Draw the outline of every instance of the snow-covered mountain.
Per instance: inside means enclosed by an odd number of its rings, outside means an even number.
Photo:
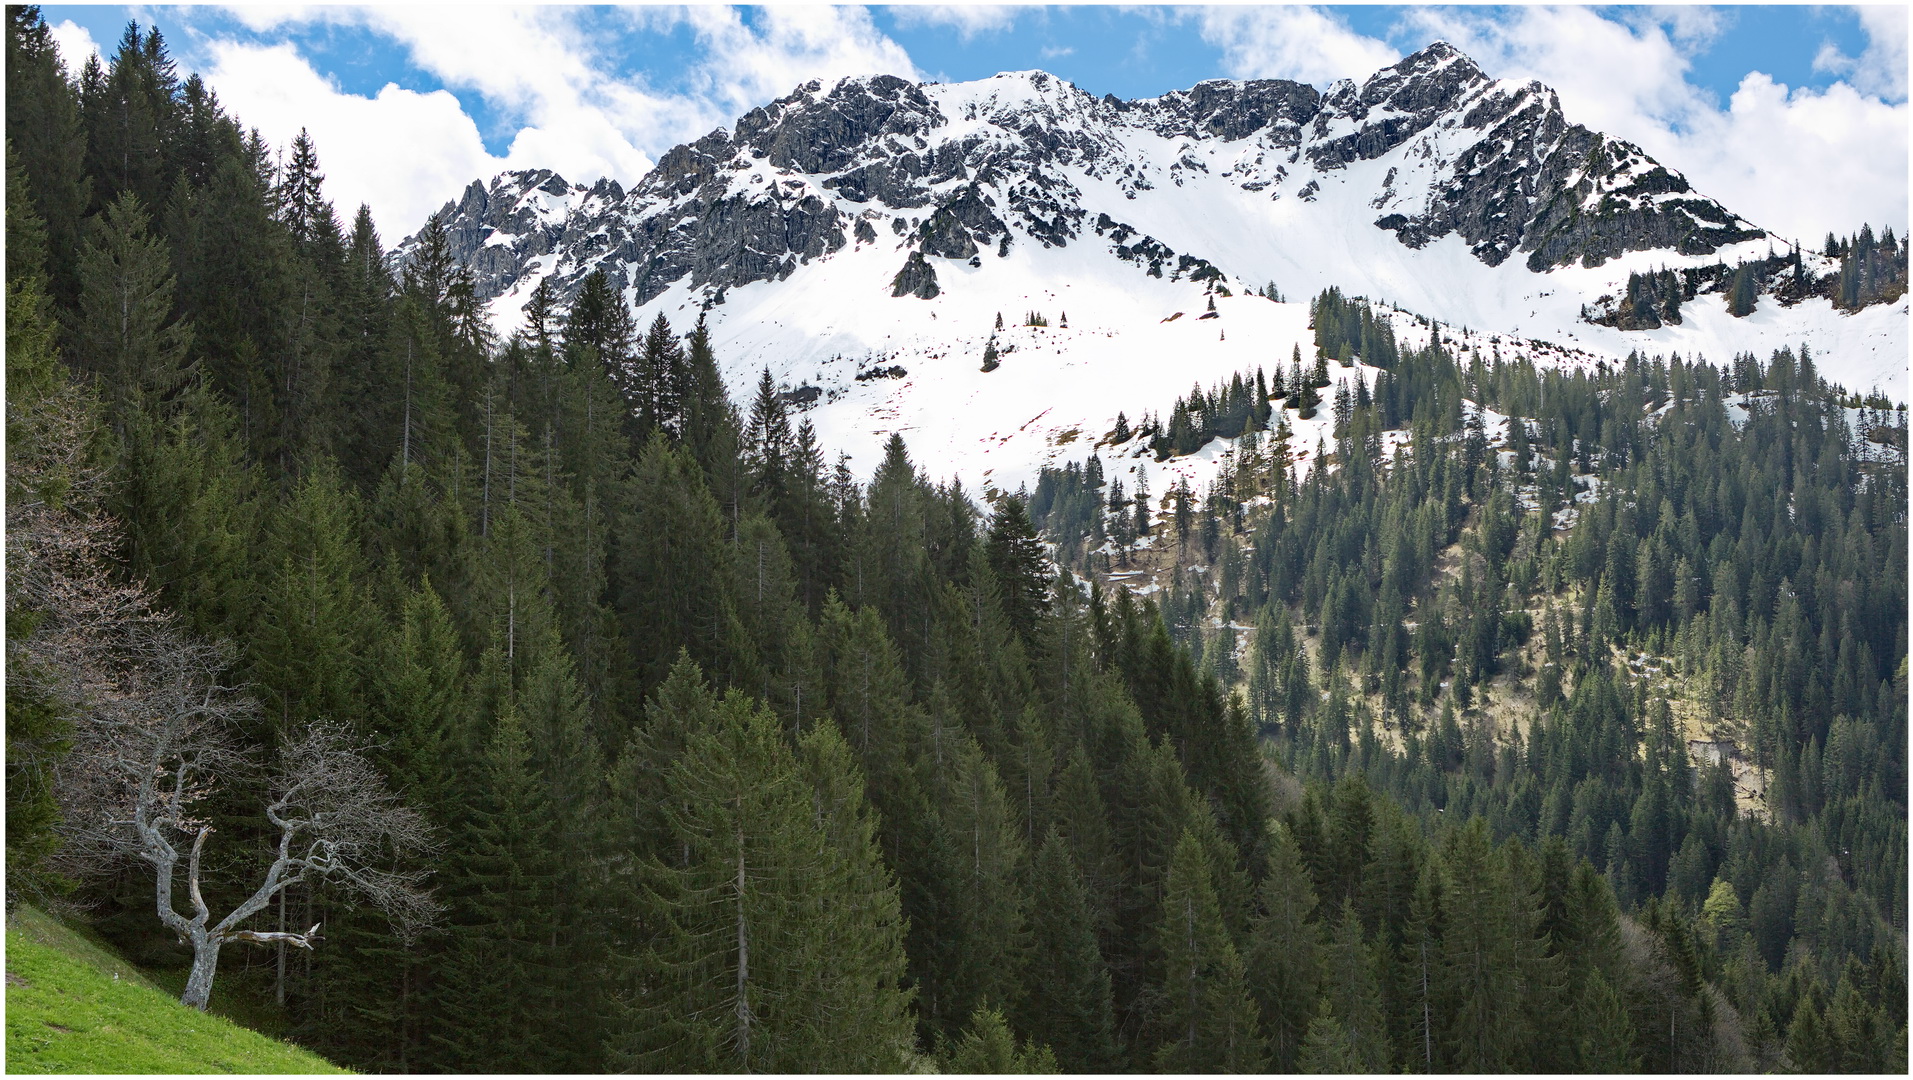
[[[903,431],[914,452],[973,484],[1014,488],[1045,462],[1086,453],[1122,410],[1162,409],[1191,386],[1311,351],[1306,301],[1328,284],[1446,324],[1457,340],[1552,362],[1594,363],[1636,350],[1727,358],[1808,341],[1830,378],[1906,397],[1907,301],[1841,314],[1826,299],[1763,299],[1751,316],[1732,318],[1719,291],[1688,301],[1679,324],[1625,331],[1587,321],[1623,296],[1629,272],[1695,268],[1703,290],[1720,282],[1722,268],[1793,249],[1704,195],[1632,144],[1571,123],[1547,86],[1491,79],[1453,47],[1438,42],[1367,79],[1327,90],[1279,80],[1212,81],[1146,101],[1097,98],[1044,72],[1015,72],[969,83],[916,85],[887,75],[811,84],[666,155],[628,190],[609,180],[585,188],[544,170],[501,174],[441,210],[455,255],[472,269],[501,331],[517,326],[528,293],[547,278],[567,301],[588,273],[602,268],[646,323],[660,311],[682,330],[705,311],[731,387],[741,400],[763,366],[804,401],[823,438],[867,473],[891,430]],[[1403,314],[1401,336],[1424,341],[1431,329]],[[1803,252],[1808,277],[1831,273],[1833,264]],[[994,337],[1002,364],[984,373],[980,356]],[[1272,282],[1289,304],[1250,294]],[[1036,311],[1049,326],[1021,326]]]

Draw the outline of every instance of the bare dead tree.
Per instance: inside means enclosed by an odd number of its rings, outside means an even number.
[[[289,886],[326,882],[384,911],[407,936],[438,915],[420,866],[436,849],[427,822],[402,804],[343,726],[322,722],[283,735],[277,759],[264,769],[264,817],[277,835],[271,858],[253,891],[217,921],[203,894],[201,868],[213,828],[195,810],[219,786],[260,780],[261,767],[238,733],[259,711],[253,695],[224,677],[234,666],[232,648],[191,635],[140,584],[119,579],[112,566],[118,527],[99,508],[102,480],[69,448],[85,441],[89,417],[79,401],[70,409],[52,409],[42,455],[30,471],[9,469],[7,560],[9,610],[31,614],[31,632],[8,635],[9,685],[26,678],[71,718],[68,751],[47,762],[62,818],[55,866],[78,877],[92,877],[143,862],[154,872],[157,917],[194,950],[183,1003],[206,1008],[221,948],[232,941],[312,948],[320,927],[300,933],[256,931],[244,925]],[[188,911],[181,913],[174,897],[183,872]]]
[[[202,861],[213,827],[194,810],[222,782],[249,778],[257,768],[233,731],[258,708],[250,695],[217,677],[230,666],[229,649],[194,640],[164,622],[137,633],[123,647],[117,681],[92,680],[86,709],[77,725],[64,796],[63,861],[84,872],[140,860],[154,871],[156,915],[194,951],[183,1003],[205,1009],[223,945],[234,942],[312,947],[320,927],[297,933],[251,930],[244,925],[284,890],[298,884],[327,882],[383,910],[406,937],[433,920],[439,909],[424,886],[429,871],[415,867],[435,849],[430,829],[423,817],[403,805],[343,726],[322,722],[288,734],[266,778],[263,814],[277,837],[272,855],[252,892],[217,920],[202,893]],[[174,893],[183,873],[188,911],[180,911]]]

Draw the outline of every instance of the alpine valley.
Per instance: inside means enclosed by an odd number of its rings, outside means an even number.
[[[6,47],[6,711],[7,1069],[244,1069],[194,1010],[212,1011],[362,1073],[1899,1073],[1907,1065],[1908,248],[1904,221],[1857,222],[1825,237],[1772,236],[1623,139],[1575,125],[1545,85],[1497,81],[1435,42],[1358,84],[1212,81],[1146,101],[1095,98],[1041,71],[938,86],[879,76],[811,83],[661,157],[645,176],[578,187],[546,170],[490,178],[389,247],[370,206],[334,207],[323,164],[393,149],[268,143],[142,25],[71,71],[45,14],[9,6]],[[602,18],[654,46],[676,13]],[[539,25],[578,27],[599,14],[540,7]]]
[[[1905,399],[1908,313],[1905,297],[1851,311],[1836,308],[1839,260],[1740,218],[1624,139],[1574,125],[1546,85],[1493,79],[1452,46],[1438,42],[1357,84],[1213,80],[1148,101],[1096,97],[1039,70],[947,85],[876,76],[809,84],[692,143],[673,148],[627,190],[611,179],[584,188],[542,169],[475,181],[439,213],[453,257],[469,268],[500,332],[516,329],[531,291],[548,280],[562,305],[599,269],[646,326],[660,312],[681,331],[703,315],[733,395],[743,401],[765,369],[861,476],[870,474],[891,431],[973,488],[1015,490],[1048,464],[1083,455],[1112,431],[1118,414],[1159,406],[1189,389],[1314,351],[1308,302],[1326,286],[1385,305],[1401,339],[1425,344],[1435,323],[1458,347],[1549,364],[1614,364],[1635,350],[1719,362],[1809,341],[1823,374],[1853,390]],[[1679,276],[1678,312],[1635,311],[1629,277],[1668,269]],[[1751,264],[1760,298],[1749,314],[1728,313],[1735,271]],[[1294,426],[1295,453],[1307,457],[1321,431]],[[1178,462],[1170,471],[1207,480],[1203,462]],[[991,345],[1001,365],[980,370]]]

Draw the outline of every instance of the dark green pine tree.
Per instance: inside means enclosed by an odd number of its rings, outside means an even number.
[[[986,546],[987,558],[994,576],[1002,609],[1011,627],[1028,648],[1034,644],[1038,621],[1049,609],[1047,561],[1043,547],[1030,523],[1024,501],[1012,495],[999,501],[992,516]]]
[[[832,903],[845,911],[847,916],[833,927],[842,933],[825,943],[837,968],[847,976],[837,988],[843,993],[841,1008],[871,1041],[863,1048],[851,1047],[846,1068],[867,1050],[880,1065],[885,1057],[876,1044],[889,1036],[906,1037],[913,1029],[908,1013],[912,996],[903,986],[905,979],[904,927],[896,877],[881,855],[878,816],[866,797],[864,778],[838,725],[826,719],[808,728],[798,742],[799,765],[810,787],[813,815],[844,875]]]
[[[1160,1029],[1162,1042],[1153,1059],[1157,1068],[1165,1072],[1258,1072],[1267,1067],[1267,1054],[1248,987],[1247,969],[1225,927],[1213,884],[1210,859],[1194,830],[1186,830],[1177,846],[1164,887],[1159,933],[1162,968]]]
[[[724,542],[729,531],[695,461],[658,432],[646,443],[630,483],[630,500],[619,524],[619,544],[613,584],[642,687],[660,684],[681,648],[688,650],[692,659],[721,678],[731,674],[738,638],[730,555]]]
[[[367,662],[369,729],[380,769],[409,806],[423,813],[445,838],[460,819],[459,779],[446,768],[465,709],[465,666],[456,626],[428,582],[412,590],[400,587],[391,624],[384,628]],[[428,1036],[434,1020],[429,991],[437,961],[448,943],[442,938],[397,937],[376,913],[335,907],[327,917],[326,948],[314,951],[311,998],[325,1006],[306,1013],[296,1031],[300,1041],[337,1059],[387,1071],[414,1072],[437,1053]],[[441,872],[436,883],[443,888],[450,880]]]
[[[386,366],[385,348],[392,320],[393,280],[385,265],[384,251],[368,207],[361,203],[348,238],[338,292],[339,318],[339,353],[335,363],[333,387],[336,398],[336,448],[342,467],[364,488],[372,487],[391,459],[390,449],[397,426],[391,419],[395,400]]]
[[[1313,418],[1320,404],[1320,397],[1315,383],[1312,378],[1298,380],[1291,394],[1290,401],[1298,411],[1298,418],[1305,420]]]
[[[949,849],[944,871],[952,888],[950,918],[940,931],[953,938],[949,962],[936,972],[936,1005],[947,1034],[954,1034],[957,1018],[967,1018],[978,1008],[998,1003],[1009,1009],[1019,1004],[1028,945],[1025,886],[1028,858],[1021,829],[996,770],[973,739],[960,733],[946,739],[946,767],[925,786],[936,807]],[[935,768],[935,751],[932,747],[930,767]]]
[[[78,296],[77,260],[82,238],[82,219],[88,208],[90,185],[83,171],[86,145],[77,99],[47,23],[36,5],[9,5],[5,62],[7,107],[5,129],[10,158],[8,166],[10,191],[17,165],[27,200],[17,209],[9,194],[9,227],[23,209],[30,209],[44,228],[44,262],[38,270],[45,275],[48,295],[69,306]],[[10,235],[8,277],[18,273]]]
[[[1031,884],[1029,971],[1035,976],[1026,980],[1025,1027],[1034,1041],[1051,1047],[1064,1070],[1073,1073],[1109,1072],[1118,1067],[1111,987],[1108,972],[1097,943],[1095,919],[1082,878],[1061,835],[1052,826],[1034,861]]]
[[[176,121],[178,81],[175,66],[156,27],[142,33],[137,21],[128,23],[108,68],[103,74],[89,59],[89,69],[81,74],[81,113],[87,136],[87,171],[94,181],[95,206],[103,206],[128,194],[147,207],[160,205],[171,182],[166,143]]]
[[[1348,1028],[1334,1016],[1332,1008],[1325,1005],[1324,1010],[1309,1020],[1305,1037],[1298,1055],[1297,1071],[1307,1074],[1345,1074],[1365,1072],[1358,1049],[1352,1043]]]
[[[1291,832],[1274,821],[1270,824],[1269,871],[1260,885],[1258,910],[1251,921],[1246,957],[1271,1050],[1271,1069],[1290,1072],[1298,1067],[1298,1055],[1320,992],[1322,931],[1314,917],[1317,901]]]
[[[1361,922],[1352,904],[1345,903],[1323,954],[1323,995],[1338,1023],[1345,1029],[1348,1047],[1358,1067],[1354,1071],[1376,1073],[1389,1071],[1391,1049],[1371,949],[1364,940]]]
[[[665,315],[661,311],[643,336],[642,342],[633,361],[631,393],[635,394],[637,425],[640,439],[648,439],[652,432],[663,432],[675,445],[684,439],[684,402],[680,395],[687,385],[686,372],[687,362],[683,344],[673,332]]]
[[[894,893],[879,886],[873,899],[875,852],[867,831],[856,855],[846,854],[844,824],[856,832],[857,809],[833,831],[820,814],[821,789],[808,780],[774,716],[735,691],[701,709],[708,718],[664,774],[666,832],[659,856],[644,861],[637,900],[651,933],[635,963],[635,992],[615,1011],[609,1043],[613,1063],[655,1071],[902,1071],[910,1041],[906,993],[898,987],[904,960],[895,938]],[[845,768],[848,755],[818,751],[817,767]],[[892,946],[878,953],[861,939],[887,932]],[[856,781],[834,777],[824,786],[841,793]]]
[[[280,217],[296,243],[307,248],[339,244],[342,240],[333,207],[323,194],[324,177],[321,172],[316,147],[303,127],[291,144],[289,157],[276,196]]]
[[[148,233],[148,218],[135,197],[126,193],[107,205],[90,223],[79,266],[81,294],[73,335],[75,356],[81,369],[96,376],[108,394],[117,427],[124,431],[134,412],[158,410],[185,386],[190,374],[188,354],[192,331],[173,314],[174,278],[164,241]]]
[[[798,731],[806,718],[822,712],[821,674],[815,653],[814,633],[796,596],[793,568],[783,538],[769,519],[754,511],[746,515],[731,546],[737,590],[736,611],[745,648],[734,677]]]
[[[872,606],[882,614],[887,631],[913,675],[928,653],[928,625],[923,613],[929,609],[932,579],[927,553],[926,489],[908,455],[901,436],[893,433],[866,493],[866,508],[845,569],[844,599],[855,607]]]
[[[544,1071],[559,1048],[553,1043],[562,1031],[557,988],[569,975],[554,968],[548,921],[559,878],[552,844],[553,808],[533,765],[529,734],[516,710],[508,705],[464,737],[487,740],[468,780],[441,874],[448,910],[444,931],[448,945],[433,991],[437,1006],[430,1028],[433,1048],[414,1066],[455,1071],[506,1069],[523,1072]],[[493,691],[500,689],[502,660],[494,649],[486,666]]]
[[[274,730],[295,730],[319,719],[361,727],[368,721],[362,660],[374,630],[360,546],[358,500],[328,461],[309,472],[269,518],[259,556],[263,578],[249,650],[267,720]]]
[[[124,482],[113,499],[113,511],[126,524],[129,565],[197,632],[220,637],[249,626],[259,598],[258,529],[262,513],[261,470],[248,464],[232,407],[202,384],[190,389],[166,418],[143,413],[132,417],[122,449]]]
[[[698,321],[685,337],[682,362],[676,374],[679,384],[671,394],[678,402],[680,439],[705,473],[706,481],[735,537],[752,483],[744,457],[742,422],[726,394],[704,318],[701,314]]]
[[[1441,856],[1444,874],[1442,904],[1444,917],[1439,989],[1435,996],[1448,1025],[1439,1036],[1446,1050],[1448,1067],[1467,1072],[1501,1072],[1515,1066],[1526,1040],[1523,966],[1516,937],[1518,929],[1508,912],[1509,886],[1488,840],[1485,820],[1474,817],[1452,837]]]
[[[1100,944],[1111,944],[1115,933],[1115,893],[1123,872],[1098,781],[1083,742],[1076,742],[1070,754],[1070,761],[1059,774],[1055,787],[1052,823],[1067,844],[1072,863],[1082,876],[1086,899],[1092,913],[1092,927]]]
[[[752,470],[756,491],[771,508],[780,508],[790,495],[794,436],[789,421],[788,410],[766,366],[761,373],[744,437],[744,455]]]
[[[1055,1074],[1063,1071],[1051,1049],[1034,1039],[1019,1043],[1000,1011],[993,1008],[979,1008],[963,1033],[949,1048],[944,1061],[945,1071],[955,1074],[975,1075],[990,1074]]]
[[[607,973],[603,962],[609,937],[597,883],[605,853],[605,771],[593,716],[556,626],[546,619],[542,634],[526,641],[518,705],[531,741],[531,763],[543,784],[550,813],[553,891],[542,921],[550,964],[562,979],[552,990],[556,1013],[550,1018],[552,1051],[543,1067],[555,1072],[576,1073],[601,1071]]]
[[[1433,860],[1425,860],[1414,889],[1400,947],[1398,1013],[1403,1020],[1398,1037],[1406,1067],[1413,1072],[1432,1073],[1438,1071],[1446,1049],[1439,1043],[1445,1018],[1440,1012],[1443,919],[1441,874]]]

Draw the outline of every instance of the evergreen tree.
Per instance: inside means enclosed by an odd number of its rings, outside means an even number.
[[[987,558],[996,583],[1002,609],[1011,627],[1027,647],[1033,645],[1039,620],[1049,609],[1047,590],[1048,573],[1043,549],[1030,525],[1024,501],[1013,496],[1000,500],[991,519],[986,548]]]
[[[1095,921],[1082,878],[1061,835],[1052,826],[1035,858],[1031,883],[1029,972],[1041,974],[1025,983],[1029,988],[1024,1012],[1032,1039],[1052,1049],[1064,1069],[1074,1073],[1113,1071],[1118,1062],[1109,976],[1097,944]]]
[[[6,82],[9,195],[9,229],[29,211],[44,230],[44,262],[40,267],[49,297],[69,306],[78,295],[77,263],[82,237],[82,221],[90,200],[90,185],[83,168],[87,144],[82,126],[79,104],[49,28],[36,5],[18,5],[7,8]],[[10,233],[7,272],[10,280],[23,271]],[[17,169],[24,199],[17,206],[11,192]]]
[[[1260,886],[1258,911],[1251,922],[1246,954],[1249,970],[1254,973],[1251,986],[1259,1004],[1271,1051],[1271,1067],[1280,1072],[1296,1068],[1299,1054],[1318,995],[1322,943],[1319,923],[1314,920],[1316,900],[1292,834],[1284,825],[1270,823],[1269,869]]]
[[[1019,1044],[1000,1012],[993,1009],[979,1008],[967,1029],[951,1048],[946,1065],[946,1071],[959,1074],[1050,1074],[1062,1071],[1049,1047],[1033,1042]]]
[[[901,1070],[908,1041],[907,996],[897,986],[904,960],[895,943],[894,902],[871,897],[874,851],[866,838],[861,859],[849,854],[813,808],[817,795],[770,713],[734,692],[707,706],[707,724],[689,732],[683,752],[663,776],[669,831],[663,857],[645,861],[641,898],[657,931],[635,963],[639,992],[621,1005],[611,1038],[613,1060],[646,1068],[683,1071]],[[879,953],[861,940],[889,925],[893,946]],[[848,764],[844,755],[820,751],[819,763]]]
[[[688,649],[693,661],[725,676],[733,669],[737,639],[734,593],[724,538],[728,530],[695,462],[660,433],[654,433],[640,456],[631,482],[630,503],[623,522],[614,583],[626,619],[625,634],[645,687],[661,682],[680,649]]]
[[[1266,1048],[1258,1028],[1255,1006],[1248,993],[1247,970],[1222,921],[1213,884],[1210,860],[1193,830],[1186,830],[1177,845],[1164,888],[1160,934],[1163,978],[1161,996],[1163,1041],[1154,1058],[1157,1069],[1168,1072],[1258,1072],[1267,1066]]]
[[[79,264],[81,288],[78,320],[74,328],[75,352],[84,370],[96,376],[113,405],[117,425],[123,430],[134,411],[159,408],[184,386],[191,372],[187,357],[191,330],[173,316],[174,281],[163,241],[150,235],[147,216],[134,196],[127,192],[110,203],[91,221]]]
[[[1449,1023],[1442,1037],[1450,1066],[1466,1071],[1489,1072],[1513,1068],[1524,1043],[1521,965],[1517,957],[1517,928],[1506,912],[1510,892],[1488,842],[1485,823],[1477,817],[1455,834],[1442,854],[1444,924],[1438,1000]]]
[[[1345,904],[1323,955],[1323,992],[1330,1011],[1346,1031],[1346,1047],[1358,1067],[1355,1071],[1373,1073],[1389,1071],[1390,1046],[1371,954],[1352,904]]]
[[[496,718],[472,784],[461,800],[452,864],[442,870],[449,881],[448,948],[437,993],[440,1015],[431,1032],[438,1049],[426,1062],[450,1070],[494,1068],[534,1071],[553,1059],[560,1030],[559,988],[569,975],[555,967],[547,920],[558,881],[553,856],[551,803],[532,766],[529,735],[516,711],[508,705]]]

